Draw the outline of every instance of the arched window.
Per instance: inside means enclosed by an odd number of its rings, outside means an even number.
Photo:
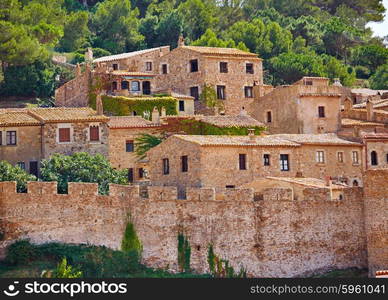
[[[359,185],[359,184],[357,180],[353,180],[353,187],[358,187]]]
[[[124,90],[128,90],[129,88],[129,82],[127,81],[122,81],[121,84],[121,89]]]
[[[115,81],[113,82],[112,83],[112,90],[117,90],[117,82]]]
[[[371,154],[371,165],[375,166],[378,165],[378,159],[376,151],[372,151]]]
[[[134,92],[139,91],[140,91],[140,82],[138,81],[132,81],[131,84],[131,91],[136,91]]]

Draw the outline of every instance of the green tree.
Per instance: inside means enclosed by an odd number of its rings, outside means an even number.
[[[370,84],[372,89],[381,89],[388,90],[388,64],[383,64],[385,65],[382,65],[378,68],[377,69],[375,73],[370,79]]]
[[[13,166],[9,163],[5,161],[0,161],[0,181],[16,181],[17,187],[17,191],[20,192],[26,192],[27,188],[27,182],[30,181],[36,181],[36,177],[27,173],[22,169],[18,166]]]
[[[132,252],[137,254],[138,260],[139,261],[143,250],[142,245],[136,233],[135,228],[132,222],[128,222],[125,230],[123,239],[121,245],[121,250],[125,252]]]
[[[351,86],[355,83],[356,79],[356,74],[354,73],[352,69],[345,65],[340,61],[333,57],[332,56],[324,55],[323,57],[323,61],[325,72],[325,76],[329,77],[332,81],[335,78],[339,78],[342,84],[346,86]],[[349,71],[350,68],[350,73]]]
[[[127,184],[127,170],[116,170],[112,168],[108,160],[103,155],[99,154],[93,156],[87,153],[82,152],[78,152],[68,156],[59,154],[55,154],[48,159],[42,161],[41,166],[41,177],[43,181],[58,181],[58,193],[67,193],[68,182],[80,182],[99,183],[99,194],[107,194],[109,190],[109,183],[122,184]]]
[[[105,49],[113,53],[127,52],[137,50],[145,38],[139,33],[139,20],[136,18],[139,16],[139,12],[138,8],[132,9],[130,0],[106,0],[98,5],[95,13],[92,19],[92,27],[96,38],[94,42],[94,47],[97,47]]]
[[[135,140],[135,152],[138,159],[143,159],[146,157],[146,153],[152,148],[160,144],[163,140],[162,138],[149,134],[140,134]]]
[[[66,21],[64,28],[64,35],[60,42],[60,50],[67,52],[71,52],[76,50],[84,43],[89,32],[88,27],[88,13],[85,11],[78,11],[71,14],[67,16]]]
[[[72,266],[67,263],[67,260],[65,256],[57,266],[57,268],[53,271],[52,276],[54,278],[80,278],[83,276],[82,271],[75,270]]]
[[[367,67],[373,74],[378,67],[388,62],[388,50],[385,46],[375,45],[371,45],[366,45],[357,47],[353,49],[352,54],[352,63],[355,65],[359,65]]]

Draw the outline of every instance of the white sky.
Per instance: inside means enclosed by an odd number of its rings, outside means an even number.
[[[373,32],[374,32],[373,36],[376,36],[383,37],[388,35],[388,0],[383,0],[383,3],[387,11],[386,10],[384,21],[380,23],[372,22],[371,21],[368,25],[368,27],[372,28]]]

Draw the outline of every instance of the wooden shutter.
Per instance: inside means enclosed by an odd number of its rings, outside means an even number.
[[[59,142],[70,142],[70,128],[59,128]]]
[[[94,126],[90,127],[90,141],[99,141],[99,127],[97,126]]]

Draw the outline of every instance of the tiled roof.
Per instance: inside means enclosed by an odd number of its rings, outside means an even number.
[[[161,49],[159,48],[170,47],[168,46],[163,46],[165,47],[160,47],[148,49],[126,53],[123,53],[115,55],[106,56],[95,59],[94,60],[93,62],[97,63],[98,62],[106,62],[124,59],[129,58],[134,56],[143,54],[157,50]]]
[[[253,141],[250,136],[237,136],[215,135],[174,135],[174,137],[190,142],[198,144],[202,146],[291,146],[295,147],[300,146],[300,144],[287,140],[276,137],[271,135],[262,137],[260,136],[255,136]]]
[[[28,111],[30,115],[43,122],[53,122],[57,123],[62,122],[85,121],[92,121],[90,122],[97,121],[106,122],[110,119],[103,115],[97,115],[96,111],[92,109],[87,107],[77,108],[71,108],[60,107],[56,108],[39,108],[29,109]]]
[[[351,93],[355,94],[359,94],[367,96],[371,96],[380,94],[381,95],[388,92],[388,90],[374,90],[366,88],[357,88],[355,89],[351,89]]]
[[[277,134],[272,136],[276,137],[295,142],[295,143],[306,144],[316,144],[337,145],[361,145],[360,143],[352,142],[338,137],[336,134],[332,133],[327,133],[325,134]]]
[[[204,122],[207,123],[214,125],[218,127],[255,127],[255,126],[259,127],[264,127],[265,125],[250,116],[246,115],[227,116],[223,116],[222,115],[218,116],[204,116],[200,119]]]
[[[143,118],[139,116],[112,116],[109,121],[108,124],[110,128],[136,128],[151,127],[155,127],[160,126],[159,124],[155,124],[150,121]]]
[[[323,180],[315,178],[308,178],[288,177],[265,177],[272,180],[274,180],[281,181],[291,183],[293,183],[306,186],[320,188],[336,188],[341,189],[347,187],[340,185],[336,184],[332,184],[329,186],[327,186],[325,180]]]
[[[136,72],[121,70],[116,70],[111,72],[112,75],[123,76],[142,76],[146,77],[146,76],[150,77],[151,76],[155,76],[155,74],[144,72]]]
[[[30,116],[26,110],[7,110],[3,109],[5,110],[0,110],[0,126],[15,126],[34,125],[39,125],[40,121]]]
[[[374,109],[375,108],[377,108],[388,107],[388,99],[382,99],[380,100],[372,101]],[[362,102],[364,103],[361,103],[353,105],[353,108],[365,108],[366,106],[366,102]]]
[[[343,118],[341,121],[342,126],[346,126],[344,127],[351,126],[385,126],[381,123],[379,123],[366,121],[354,119]]]
[[[363,135],[363,138],[366,139],[388,139],[388,132],[382,132],[380,133],[367,133]]]
[[[193,51],[203,54],[208,55],[232,56],[241,56],[256,57],[257,59],[257,54],[252,53],[244,51],[234,48],[224,48],[212,47],[192,46],[182,46],[181,48],[187,49]]]
[[[182,94],[174,92],[171,92],[171,96],[178,99],[181,99],[194,100],[194,97],[187,95]]]

